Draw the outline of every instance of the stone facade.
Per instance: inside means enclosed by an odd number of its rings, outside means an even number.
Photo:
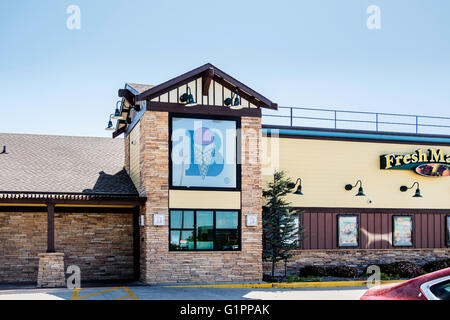
[[[55,213],[55,232],[56,252],[63,253],[65,266],[77,265],[81,268],[81,281],[133,279],[133,226],[132,213]],[[0,212],[0,283],[35,283],[38,278],[39,260],[39,254],[46,252],[47,248],[47,212]]]
[[[169,252],[169,228],[168,224],[169,198],[169,112],[147,111],[141,119],[141,195],[147,195],[147,204],[141,208],[141,214],[145,215],[145,227],[140,227],[141,237],[141,280],[147,283],[170,283],[227,282],[262,281],[261,213],[262,197],[262,188],[260,156],[261,130],[261,118],[242,118],[241,122],[242,132],[250,143],[243,143],[242,158],[243,158],[241,184],[242,250],[233,252]],[[259,227],[245,227],[245,216],[248,212],[258,214]],[[155,213],[164,214],[166,218],[166,225],[157,227],[153,226],[152,220]]]
[[[64,287],[65,285],[64,253],[43,253],[39,255],[39,269],[38,274],[37,287]]]
[[[401,261],[407,261],[422,265],[430,261],[441,260],[450,258],[450,248],[439,248],[437,249],[344,249],[322,250],[299,250],[294,252],[294,257],[289,260],[287,264],[287,270],[288,274],[297,274],[302,267],[308,265],[315,265],[324,267],[344,265],[358,268],[361,272],[368,267],[366,266]],[[276,274],[284,274],[284,262],[279,262],[276,267]],[[264,262],[264,273],[270,273],[271,269],[271,262]]]

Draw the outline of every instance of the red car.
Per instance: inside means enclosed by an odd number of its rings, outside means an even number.
[[[366,291],[366,292],[361,298],[361,300],[450,300],[450,268],[444,269],[414,278],[402,283],[388,284],[374,287]]]

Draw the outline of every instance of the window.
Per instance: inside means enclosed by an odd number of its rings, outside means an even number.
[[[358,231],[359,227],[358,222],[358,216],[354,215],[338,215],[338,246],[341,247],[358,247]]]
[[[430,288],[430,290],[438,299],[443,300],[450,300],[450,280],[448,280],[432,285]]]
[[[239,211],[209,210],[170,210],[170,240],[169,249],[172,251],[192,250],[200,251],[215,250],[219,251],[240,250],[240,216]]]
[[[447,246],[450,246],[450,216],[446,216],[446,236]]]
[[[206,189],[225,190],[240,190],[240,167],[237,162],[238,130],[240,126],[239,119],[231,118],[221,118],[213,119],[203,118],[199,116],[190,118],[185,115],[180,117],[173,115],[170,120],[171,133],[170,148],[170,188],[175,189],[195,189],[202,190]]]
[[[413,244],[412,240],[413,224],[413,220],[412,216],[393,216],[393,246],[412,246]]]

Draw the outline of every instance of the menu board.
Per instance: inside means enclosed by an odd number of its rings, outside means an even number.
[[[338,215],[338,245],[342,247],[351,247],[358,246],[358,217],[354,215]]]
[[[412,229],[413,227],[412,216],[393,216],[393,246],[413,246],[412,239]]]

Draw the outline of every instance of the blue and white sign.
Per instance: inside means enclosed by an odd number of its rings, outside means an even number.
[[[182,118],[172,117],[172,131],[171,135],[172,143],[172,152],[171,156],[172,168],[172,186],[181,187],[226,188],[232,189],[237,187],[236,145],[237,129],[237,122],[232,120],[218,120],[194,118]]]

